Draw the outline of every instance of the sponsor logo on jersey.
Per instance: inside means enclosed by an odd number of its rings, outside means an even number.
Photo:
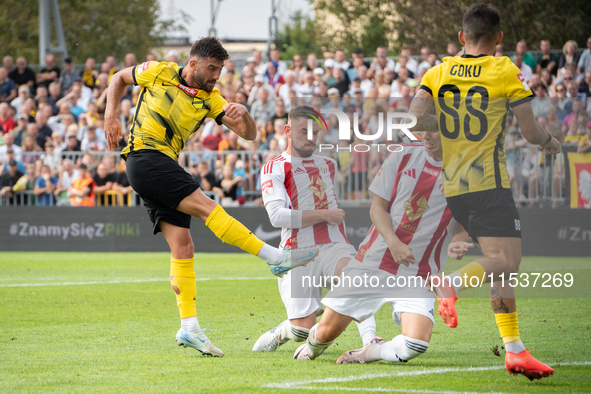
[[[307,168],[315,168],[316,166],[316,164],[314,163],[303,163],[303,166]]]
[[[519,79],[523,86],[524,86],[525,90],[529,91],[530,89],[522,74],[523,73],[518,73],[520,74],[517,74],[518,79]]]
[[[319,177],[315,177],[315,178],[311,180],[311,183],[308,189],[320,200],[324,199],[326,194],[326,183]]]
[[[264,182],[261,184],[263,193],[269,196],[273,195],[274,193],[273,183],[272,180],[268,180]]]
[[[177,87],[186,93],[194,97],[197,96],[198,92],[198,90],[189,87],[181,84],[178,84]]]
[[[434,170],[425,166],[422,171],[422,172],[436,177],[439,176],[439,171]],[[414,169],[413,170],[414,172]]]
[[[144,71],[148,69],[149,67],[150,61],[142,63],[139,67],[138,65],[137,72],[138,76],[140,74]]]
[[[416,172],[414,168],[410,170],[408,170],[403,172],[403,174],[413,178],[414,179],[416,179]]]
[[[404,205],[405,211],[408,218],[411,222],[413,222],[418,219],[430,208],[426,199],[425,196],[421,196],[418,200],[416,198],[418,194],[417,193],[405,202]]]

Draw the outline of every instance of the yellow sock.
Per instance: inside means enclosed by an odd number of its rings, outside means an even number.
[[[264,244],[264,242],[260,240],[241,223],[226,213],[226,211],[218,204],[207,219],[205,225],[210,228],[219,239],[226,243],[236,246],[249,253],[256,256],[261,248]]]
[[[179,259],[171,258],[171,265],[170,276],[171,286],[175,293],[180,313],[181,319],[197,316],[195,299],[196,297],[196,287],[194,265],[194,259]]]
[[[457,276],[462,277],[462,290],[473,287],[471,284],[472,282],[475,286],[482,285],[485,274],[484,268],[478,263],[473,262],[464,266],[452,274]],[[479,281],[473,280],[474,281],[469,280],[473,277],[477,277]],[[464,281],[464,275],[466,275],[466,279]]]
[[[519,333],[517,311],[512,313],[495,313],[495,319],[501,336],[505,345],[509,342],[520,341],[520,337]]]

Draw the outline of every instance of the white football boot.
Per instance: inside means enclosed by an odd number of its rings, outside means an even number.
[[[281,346],[290,340],[287,338],[283,338],[282,332],[284,324],[289,324],[289,321],[283,321],[280,325],[265,333],[257,340],[253,347],[253,351],[258,352],[271,352],[277,350]]]
[[[178,346],[191,347],[199,351],[204,355],[219,357],[223,357],[224,353],[219,349],[215,346],[212,343],[207,336],[203,332],[206,330],[200,330],[188,331],[182,328],[176,333],[176,339]]]
[[[295,249],[289,249],[283,250],[283,260],[279,263],[275,265],[270,265],[270,270],[273,275],[281,277],[290,270],[299,266],[304,266],[310,262],[318,255],[319,251],[318,247],[314,246]]]

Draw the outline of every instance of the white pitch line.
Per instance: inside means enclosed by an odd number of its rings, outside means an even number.
[[[463,392],[453,391],[440,391],[424,390],[404,389],[382,388],[381,387],[375,388],[360,388],[342,387],[338,386],[334,387],[310,386],[306,386],[304,387],[298,387],[295,389],[318,390],[325,390],[352,391],[375,392],[401,392],[405,393],[434,394],[507,394],[500,392],[469,392],[461,391]]]
[[[362,390],[373,391],[383,391],[427,393],[455,393],[457,392],[439,391],[414,391],[407,389],[383,389],[379,388],[371,389],[364,389],[341,387],[311,387],[310,384],[327,383],[340,383],[389,377],[399,377],[449,373],[456,372],[472,372],[502,370],[506,367],[497,365],[498,366],[458,368],[441,368],[410,371],[406,371],[391,373],[378,373],[344,377],[333,377],[313,380],[276,383],[270,383],[263,386],[268,388],[291,389],[311,389],[334,390],[341,390],[358,391]],[[558,363],[548,364],[551,366],[586,366],[591,365],[591,362],[571,362],[569,363]]]
[[[19,284],[0,284],[0,287],[28,287],[51,286],[59,286],[82,285],[107,284],[132,283],[162,282],[168,282],[170,279],[142,279],[140,280],[123,280],[101,281],[77,282],[48,283]],[[228,277],[224,277],[220,278],[197,278],[196,281],[232,280],[242,281],[251,280],[263,280],[276,279],[273,277],[238,277],[234,278]]]

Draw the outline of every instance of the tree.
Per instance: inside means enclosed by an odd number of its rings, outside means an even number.
[[[457,42],[457,34],[461,27],[463,14],[475,2],[471,0],[423,0],[419,1],[403,0],[310,0],[314,6],[316,17],[315,23],[324,33],[317,38],[321,47],[333,50],[339,47],[344,48],[348,53],[356,47],[361,47],[368,56],[380,45],[386,46],[392,54],[398,54],[403,45],[409,45],[416,55],[421,46],[427,45],[439,53],[445,53],[448,41]],[[567,40],[572,39],[583,45],[591,34],[591,2],[585,0],[490,0],[499,10],[502,20],[502,28],[505,34],[503,42],[506,51],[513,51],[517,42],[521,39],[525,39],[530,49],[539,49],[539,42],[543,37],[551,40],[553,48],[560,48]]]
[[[305,55],[312,52],[318,55],[322,55],[322,44],[319,40],[320,32],[316,24],[315,20],[308,16],[303,15],[301,11],[296,11],[291,17],[289,23],[285,24],[278,32],[275,42],[275,46],[280,50],[281,54],[284,59],[292,59],[295,54]]]
[[[496,6],[501,16],[501,27],[504,33],[503,46],[505,51],[514,51],[518,41],[524,39],[530,49],[539,49],[540,40],[546,38],[551,39],[552,47],[558,49],[568,40],[574,40],[583,45],[591,32],[591,2],[575,0],[558,0],[546,1],[524,0],[493,0],[490,2]],[[421,46],[426,45],[441,53],[445,50],[448,41],[458,42],[457,33],[461,28],[463,14],[475,2],[467,0],[427,0],[421,2],[420,6],[403,1],[392,1],[393,11],[399,16],[393,27],[399,34],[399,43],[406,43],[418,50]]]
[[[145,57],[152,47],[160,44],[168,31],[185,30],[180,23],[185,23],[191,18],[182,12],[178,21],[159,19],[160,12],[158,0],[60,0],[59,5],[68,53],[75,63],[83,63],[87,57],[95,57],[100,63],[109,55],[113,55],[118,59],[122,59],[127,52],[134,52],[139,59]],[[0,38],[3,53],[13,56],[25,56],[30,63],[38,63],[39,22],[38,7],[38,0],[2,0],[2,8],[0,12]]]

